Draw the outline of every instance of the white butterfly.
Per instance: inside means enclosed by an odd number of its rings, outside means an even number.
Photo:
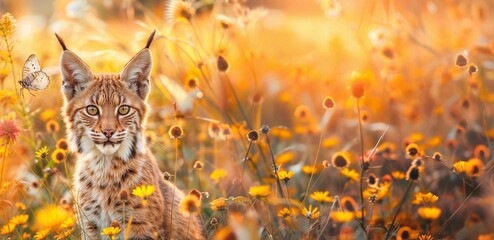
[[[24,65],[22,75],[22,79],[19,83],[23,89],[27,89],[28,91],[33,90],[42,90],[47,88],[50,82],[49,76],[44,72],[41,69],[40,63],[38,59],[35,54],[31,54],[26,61]]]

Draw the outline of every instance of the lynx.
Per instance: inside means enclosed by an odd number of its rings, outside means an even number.
[[[128,239],[186,239],[203,239],[202,227],[196,216],[191,221],[179,211],[179,204],[185,195],[169,182],[164,180],[156,160],[146,145],[144,131],[148,107],[146,99],[150,90],[150,76],[152,65],[152,58],[149,48],[154,37],[154,31],[144,48],[127,63],[119,74],[96,74],[74,53],[67,48],[63,40],[57,34],[57,38],[63,49],[60,62],[62,78],[62,91],[65,98],[63,112],[70,147],[77,155],[74,178],[74,194],[83,239],[99,239],[103,228],[109,227],[114,222],[118,222],[123,230],[130,222]],[[140,197],[132,195],[132,189],[143,185],[155,185],[156,191],[148,197],[146,205]],[[120,239],[124,238],[124,230],[120,234]],[[173,221],[170,215],[173,206]],[[189,234],[184,232],[189,228]]]

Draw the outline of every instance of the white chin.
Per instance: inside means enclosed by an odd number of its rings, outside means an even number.
[[[100,152],[105,155],[113,155],[118,149],[120,145],[121,144],[105,144],[107,145],[100,144],[96,144],[97,147]]]

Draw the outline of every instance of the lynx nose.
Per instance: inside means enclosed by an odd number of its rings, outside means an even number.
[[[104,134],[108,139],[112,137],[112,136],[115,132],[115,130],[113,129],[105,129],[101,131],[104,133]]]

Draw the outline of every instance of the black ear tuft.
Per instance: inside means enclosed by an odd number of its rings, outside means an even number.
[[[56,33],[55,34],[55,35],[57,39],[62,47],[64,51],[68,49],[67,48],[62,38]]]
[[[146,44],[145,49],[148,49],[150,46],[154,38],[154,36],[156,32],[156,30],[154,30],[149,37]]]

